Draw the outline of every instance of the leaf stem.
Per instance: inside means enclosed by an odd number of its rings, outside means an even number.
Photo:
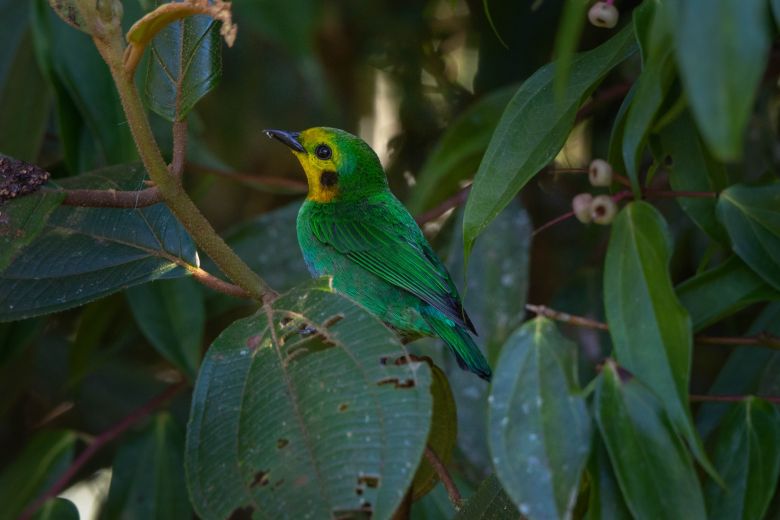
[[[147,207],[162,202],[163,198],[157,187],[150,187],[145,189],[136,191],[128,191],[108,189],[79,189],[53,190],[45,188],[41,191],[66,194],[62,204],[70,206],[91,207],[122,208],[138,208]]]
[[[170,173],[176,178],[181,179],[183,173],[186,160],[187,134],[187,119],[179,121],[174,121],[172,126],[173,144],[172,160],[170,166]]]
[[[184,190],[179,179],[170,174],[154,137],[131,72],[126,72],[123,61],[123,45],[121,34],[117,33],[111,38],[93,38],[95,45],[108,66],[115,83],[132,134],[143,163],[151,179],[155,184],[166,203],[191,235],[197,244],[235,284],[241,287],[258,301],[268,302],[276,298],[276,292],[261,278],[249,268],[216,232]]]
[[[472,185],[468,185],[460,190],[454,195],[445,200],[435,207],[417,216],[415,219],[420,226],[439,217],[448,211],[463,204],[466,200]]]
[[[428,445],[426,445],[424,453],[426,459],[435,471],[446,490],[449,498],[456,510],[460,510],[463,504],[463,500],[458,488],[443,462],[432,448]]]
[[[18,520],[28,520],[49,499],[56,496],[63,491],[77,473],[99,450],[158,409],[178,393],[188,386],[185,380],[169,387],[161,393],[133,411],[108,429],[97,436],[73,461],[65,471],[43,494],[26,508],[20,516]]]

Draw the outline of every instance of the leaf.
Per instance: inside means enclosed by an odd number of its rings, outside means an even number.
[[[155,279],[179,277],[187,273],[181,265],[198,265],[194,243],[164,203],[145,208],[135,209],[59,207],[52,213],[38,237],[17,255],[14,260],[0,275],[0,321],[16,320],[74,307],[123,289]],[[109,168],[62,182],[69,187],[135,189],[142,187],[143,171],[139,166],[126,165]]]
[[[736,256],[731,256],[722,264],[689,278],[677,286],[675,290],[680,301],[690,315],[693,332],[698,332],[710,325],[756,302],[775,300],[780,300],[780,294],[757,275]]]
[[[74,174],[113,164],[127,163],[138,160],[138,155],[110,73],[89,36],[71,29],[61,22],[43,0],[36,0],[32,10],[32,25],[34,42],[41,72],[52,87],[54,94],[58,129],[68,170]]]
[[[588,469],[588,477],[589,493],[587,514],[585,520],[631,520],[631,516],[622,495],[602,437],[595,437]]]
[[[269,516],[326,517],[372,513],[372,518],[389,519],[412,480],[423,452],[431,420],[430,372],[426,363],[397,364],[405,354],[396,337],[373,316],[325,287],[322,280],[290,291],[274,302],[272,329],[265,311],[233,323],[213,342],[203,362],[193,395],[185,458],[189,491],[198,515],[209,518],[224,518],[237,509],[252,510]],[[306,332],[307,326],[319,332]]]
[[[729,184],[728,175],[724,165],[716,161],[700,139],[696,128],[690,115],[686,112],[664,127],[659,136],[663,150],[672,160],[672,165],[669,171],[669,181],[672,188],[678,191],[719,192]],[[678,197],[676,200],[689,217],[716,242],[726,243],[726,233],[716,217],[715,211],[717,198],[698,198]]]
[[[56,480],[67,468],[73,457],[76,434],[72,432],[63,430],[43,430],[33,436],[27,443],[24,448],[0,474],[0,499],[3,509],[3,514],[10,518],[16,518],[28,505],[53,484]]]
[[[554,63],[541,68],[523,84],[509,103],[494,133],[475,178],[474,185],[466,205],[463,227],[465,254],[469,256],[475,239],[536,173],[554,158],[563,145],[574,123],[577,109],[610,70],[636,51],[633,35],[630,28],[623,30],[598,48],[577,55],[572,62],[570,81],[563,96],[556,102],[552,87],[555,71]]]
[[[591,420],[576,380],[576,346],[561,335],[552,321],[539,317],[528,322],[511,336],[502,350],[492,381],[488,415],[488,438],[496,474],[522,514],[534,518],[571,518],[577,495],[581,476],[587,462],[591,439]]]
[[[4,21],[5,29],[0,37],[0,46],[4,51],[0,61],[0,112],[3,116],[0,120],[0,152],[33,163],[37,158],[50,112],[50,97],[48,88],[36,63],[30,30],[29,17],[31,2],[22,2],[5,0],[0,2],[0,18]]]
[[[605,264],[604,279],[604,302],[607,320],[616,356],[621,365],[633,373],[660,397],[670,418],[686,440],[701,465],[710,470],[701,442],[693,428],[688,402],[688,386],[691,366],[692,336],[690,318],[675,294],[669,274],[670,240],[665,221],[655,208],[644,202],[632,202],[619,212],[613,223]]]
[[[517,90],[517,86],[508,86],[493,91],[478,100],[452,121],[426,160],[416,177],[417,181],[409,196],[406,206],[412,214],[418,214],[442,201],[449,194],[457,189],[459,182],[472,176],[476,171],[483,156],[497,124],[510,99]]]
[[[555,59],[555,77],[553,85],[557,101],[563,97],[569,77],[573,57],[578,45],[586,17],[587,2],[580,0],[566,0],[563,6],[560,22],[556,32],[554,53]]]
[[[731,240],[733,250],[745,263],[774,288],[780,290],[780,182],[767,185],[751,187],[744,185],[733,185],[721,193],[717,206],[718,215]]]
[[[746,128],[766,65],[772,39],[769,8],[765,1],[745,2],[738,0],[722,0],[715,2],[708,0],[675,0],[669,22],[672,26],[679,72],[700,131],[711,152],[722,161],[738,159],[741,155]]]
[[[106,519],[124,518],[163,519],[192,518],[192,508],[189,502],[183,472],[184,432],[179,429],[169,414],[163,413],[155,416],[143,432],[123,443],[116,454],[112,468],[112,478],[104,513]]]
[[[529,283],[529,260],[531,233],[530,219],[524,208],[517,202],[512,202],[488,227],[479,239],[478,255],[473,256],[466,272],[464,263],[462,241],[461,210],[455,223],[446,264],[464,300],[465,306],[479,334],[479,344],[484,346],[488,360],[492,365],[498,360],[501,349],[512,332],[522,324]],[[458,415],[458,445],[466,460],[479,469],[490,467],[490,458],[485,430],[487,418],[487,401],[488,387],[471,374],[460,369],[452,358],[447,356],[440,366],[445,367],[457,405]]]
[[[643,7],[635,10],[634,23],[638,39],[642,45],[643,57],[643,69],[633,88],[633,94],[630,106],[627,111],[622,140],[623,161],[635,195],[638,196],[641,190],[639,182],[639,168],[642,156],[652,124],[661,107],[667,92],[674,78],[674,64],[672,55],[671,40],[665,35],[651,45],[650,39],[658,26],[653,2],[644,2]],[[643,29],[649,30],[650,34],[642,35]]]
[[[624,98],[614,119],[613,125],[610,134],[607,158],[608,163],[612,166],[614,171],[625,172],[626,168],[623,158],[623,141],[625,134],[625,130],[629,107],[631,107],[638,83],[634,82]]]
[[[33,520],[79,520],[79,512],[75,505],[68,499],[58,497],[47,500],[33,517]]]
[[[514,504],[498,480],[495,475],[489,475],[480,485],[474,494],[467,502],[456,518],[460,520],[516,520],[519,514]]]
[[[691,458],[682,440],[669,425],[661,401],[635,377],[609,360],[604,366],[596,391],[595,403],[596,419],[626,503],[632,514],[636,519],[683,518],[690,520],[707,518],[700,486]]]
[[[708,395],[777,395],[780,391],[780,352],[763,347],[741,346],[733,351],[721,369],[709,390]],[[697,415],[697,426],[703,438],[707,438],[722,420],[723,416],[735,405],[731,403],[705,402],[700,405]],[[747,331],[748,336],[764,332],[775,335],[780,335],[780,303],[776,302],[766,306]]]
[[[427,445],[439,458],[446,467],[450,465],[457,436],[457,410],[453,395],[446,376],[439,367],[431,363],[430,367],[432,375],[431,391],[433,406],[431,426],[427,441]],[[412,485],[412,498],[415,502],[429,493],[439,482],[438,474],[425,456],[414,477]]]
[[[146,99],[151,110],[170,121],[183,121],[198,101],[218,85],[221,75],[221,41],[219,33],[219,23],[206,15],[197,15],[174,21],[161,30],[152,41],[151,48],[152,58],[147,61],[147,76],[145,86]]]
[[[200,362],[205,322],[205,305],[203,292],[198,284],[189,277],[173,280],[163,280],[140,285],[129,289],[126,293],[133,315],[139,327],[147,339],[161,355],[194,380]]]
[[[774,405],[755,397],[748,397],[732,408],[711,440],[713,463],[727,485],[725,489],[716,483],[708,480],[704,489],[707,508],[713,519],[728,519],[735,518],[760,520],[764,515],[777,488],[780,471],[780,446],[777,442],[780,437],[780,413]]]
[[[18,254],[42,232],[51,214],[61,203],[64,199],[64,195],[59,193],[50,193],[37,192],[28,195],[15,198],[0,205],[0,272],[8,266]]]

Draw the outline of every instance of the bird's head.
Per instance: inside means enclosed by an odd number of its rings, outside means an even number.
[[[345,131],[333,128],[321,127],[314,127],[301,132],[290,132],[279,130],[265,130],[266,135],[280,141],[289,147],[302,166],[307,177],[308,185],[308,194],[307,199],[322,203],[347,200],[356,200],[387,190],[387,179],[376,154],[363,140]]]

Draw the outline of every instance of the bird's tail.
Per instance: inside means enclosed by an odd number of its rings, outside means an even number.
[[[439,313],[434,308],[429,312],[423,311],[426,320],[435,332],[449,347],[456,358],[459,365],[462,369],[471,371],[483,379],[490,381],[492,374],[490,366],[471,336],[465,329]]]

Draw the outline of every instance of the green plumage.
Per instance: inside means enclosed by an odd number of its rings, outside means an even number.
[[[315,128],[296,134],[278,131],[266,131],[290,146],[306,171],[309,184],[309,196],[300,209],[297,222],[298,239],[307,266],[314,276],[331,275],[334,289],[359,302],[408,339],[424,336],[438,336],[450,347],[461,367],[489,380],[491,375],[490,367],[469,333],[476,333],[447,270],[433,251],[413,218],[388,188],[385,174],[375,153],[359,138],[340,130],[325,128]]]

